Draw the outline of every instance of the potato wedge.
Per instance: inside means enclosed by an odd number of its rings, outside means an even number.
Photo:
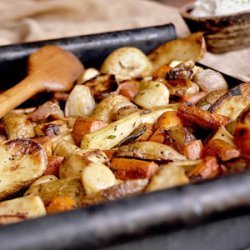
[[[142,81],[140,84],[140,90],[134,99],[134,102],[139,106],[146,109],[153,109],[162,108],[166,107],[169,103],[169,91],[168,89],[162,82],[158,81]]]
[[[208,93],[197,102],[196,105],[199,108],[203,110],[209,110],[212,105],[224,95],[224,94],[228,92],[225,90],[216,90]]]
[[[46,210],[44,204],[42,200],[39,196],[29,196],[25,197],[22,197],[0,202],[0,216],[22,216],[25,218],[33,218],[46,215]]]
[[[200,32],[189,35],[188,37],[181,39],[177,39],[166,43],[157,48],[150,53],[148,57],[151,61],[153,65],[153,69],[154,71],[163,65],[169,64],[171,61],[176,60],[183,62],[183,61],[192,60],[196,62],[203,58],[204,55],[206,51],[206,46],[205,41],[203,35],[204,34]]]
[[[117,157],[129,157],[141,159],[160,161],[163,160],[173,161],[177,161],[186,160],[186,157],[178,153],[177,151],[170,147],[166,145],[159,143],[148,141],[144,142],[136,142],[136,143],[120,147],[116,152],[115,155]]]
[[[95,132],[87,134],[84,136],[81,142],[81,148],[84,149],[96,149],[107,150],[112,148],[118,144],[126,138],[132,131],[138,127],[141,123],[140,115],[138,113],[134,113],[125,118],[119,120],[110,124],[103,128]]]
[[[101,72],[103,73],[110,74],[114,74],[118,80],[119,81],[126,80],[138,77],[144,77],[150,75],[150,74],[152,70],[152,65],[150,61],[144,53],[140,50],[134,47],[125,47],[114,50],[107,58],[106,58],[101,67]]]
[[[249,105],[250,105],[250,83],[242,83],[236,87],[231,89],[212,105],[209,110],[211,113],[223,115],[231,118],[231,120],[236,120],[242,111]]]
[[[27,138],[31,138],[35,136],[34,128],[34,124],[31,121],[27,115],[23,114],[17,114],[12,112],[7,114],[2,118],[2,121],[5,131],[7,135],[8,139],[16,139]]]
[[[1,200],[9,195],[13,194],[29,185],[38,178],[45,172],[47,164],[47,158],[45,153],[42,147],[37,143],[29,139],[18,139],[14,140],[10,140],[0,144],[0,198]]]
[[[71,92],[67,100],[65,107],[65,116],[67,117],[72,116],[76,116],[85,117],[90,115],[93,111],[96,105],[90,89],[90,88],[84,85],[76,85],[72,91]]]
[[[164,189],[182,185],[189,183],[189,180],[185,173],[184,169],[178,166],[170,166],[168,164],[164,165],[161,165],[158,172],[153,176],[149,184],[146,189],[146,192],[150,192]]]
[[[77,81],[77,84],[82,84],[90,80],[91,79],[92,79],[99,75],[100,73],[97,69],[93,68],[88,68],[84,70],[84,71],[79,77]]]
[[[88,196],[89,195],[95,193],[96,193],[102,190],[110,187],[116,184],[116,180],[115,176],[111,170],[108,167],[101,163],[90,163],[89,165],[82,170],[81,178],[84,189]]]

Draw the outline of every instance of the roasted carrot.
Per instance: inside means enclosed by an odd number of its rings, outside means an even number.
[[[202,110],[194,106],[190,106],[184,103],[185,104],[181,104],[178,108],[177,115],[187,124],[188,124],[200,127],[207,129],[211,129],[216,130],[222,125],[226,125],[230,122],[230,118],[222,115],[216,114],[211,114],[210,112]]]
[[[202,157],[203,145],[201,140],[190,141],[187,145],[184,145],[183,150],[183,154],[190,160],[196,160],[201,158]]]
[[[44,175],[53,175],[58,176],[59,174],[59,170],[63,160],[64,160],[64,157],[60,156],[49,156],[48,159],[47,168],[45,172],[44,171]]]
[[[160,129],[157,129],[152,135],[149,140],[150,141],[156,142],[164,144],[166,135],[164,131]]]
[[[245,157],[250,159],[250,124],[237,123],[234,135],[234,142],[239,149],[242,155]]]
[[[119,158],[113,158],[111,162],[111,169],[114,171],[116,178],[123,180],[132,179],[138,179],[151,178],[153,174],[157,171],[158,167],[158,165],[157,164],[153,162],[149,162],[135,159]]]
[[[221,167],[218,163],[216,157],[209,156],[204,159],[204,161],[191,170],[188,174],[188,176],[192,182],[198,182],[203,180],[210,179],[217,177],[222,172]]]
[[[94,132],[106,126],[108,124],[103,121],[85,117],[86,118],[77,118],[73,127],[73,132],[72,130],[73,137],[77,146],[79,146],[81,142],[82,137],[86,134],[89,133]]]
[[[149,139],[153,133],[153,125],[148,123],[145,123],[144,126],[146,129],[144,133],[139,137],[138,136],[137,141],[145,141],[149,140]]]
[[[121,83],[120,82],[119,89],[119,94],[124,96],[131,100],[135,99],[134,98],[138,93],[140,89],[140,85],[138,81],[134,80],[128,80]]]
[[[170,71],[172,68],[168,65],[164,65],[162,66],[161,66],[153,72],[153,77],[156,78],[161,78],[166,79],[166,76],[169,71],[170,73]]]
[[[227,161],[232,159],[235,158],[239,157],[240,153],[236,148],[236,147],[222,140],[218,139],[213,139],[209,141],[208,142],[204,147],[203,154],[205,156],[213,156],[218,158],[223,161]]]
[[[116,150],[111,149],[109,150],[103,150],[103,151],[109,159],[110,161],[112,159],[114,154],[116,151]]]
[[[51,214],[56,213],[73,209],[76,207],[76,203],[75,202],[71,197],[66,196],[64,197],[58,197],[54,198],[54,200],[48,205],[47,209],[47,213]]]

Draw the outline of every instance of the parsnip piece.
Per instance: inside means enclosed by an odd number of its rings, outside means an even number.
[[[34,124],[29,120],[27,115],[23,114],[19,114],[13,113],[12,112],[5,115],[2,120],[8,139],[13,139],[30,138],[35,136],[34,128]]]
[[[27,187],[29,185],[38,178],[45,172],[47,164],[47,158],[45,153],[42,147],[37,143],[29,139],[18,139],[14,140],[10,140],[0,144],[0,200],[10,195],[15,193],[23,188]]]
[[[58,178],[54,175],[44,175],[42,176],[32,183],[30,187],[46,183],[51,181],[58,180]]]
[[[162,82],[158,81],[142,81],[140,84],[140,89],[139,93],[135,97],[134,101],[137,105],[146,109],[154,109],[162,107],[165,107],[169,102],[169,91],[168,89]]]
[[[162,160],[177,161],[186,160],[186,157],[178,153],[177,151],[170,147],[166,145],[159,143],[150,141],[147,141],[143,142],[138,142],[120,147],[116,152],[115,156],[120,157],[129,157],[141,159],[152,160],[158,161]]]
[[[162,165],[159,170],[152,178],[146,190],[148,192],[169,188],[182,185],[189,183],[189,180],[185,173],[184,169],[178,166],[169,166],[167,163],[166,165]]]
[[[33,218],[46,215],[46,210],[44,204],[42,200],[39,196],[29,196],[25,197],[17,198],[1,202],[0,203],[0,216],[16,216],[14,215],[22,216],[25,218]]]
[[[82,85],[76,85],[72,91],[71,92],[66,103],[65,108],[65,116],[69,117],[70,116],[78,116],[82,117],[89,116],[93,111],[95,107],[95,101],[92,95],[89,87]]]
[[[128,108],[132,107],[137,108],[133,103],[131,103],[129,99],[121,95],[109,95],[100,102],[96,107],[91,117],[92,118],[99,120],[101,120],[108,123],[112,121],[112,119],[117,112],[122,108]]]
[[[132,47],[123,47],[125,48],[120,48],[112,52],[105,60],[101,68],[101,72],[103,73],[112,74],[116,75],[117,80],[121,81],[122,80],[126,80],[138,77],[142,77],[150,75],[152,70],[152,65],[150,61],[144,53],[140,50],[136,48]]]
[[[125,118],[119,120],[110,124],[103,128],[95,132],[87,134],[84,136],[81,142],[81,148],[84,149],[96,149],[107,150],[112,148],[118,144],[129,135],[132,131],[138,127],[141,123],[140,115],[138,113],[134,113]]]
[[[116,179],[114,175],[110,169],[106,166],[104,164],[98,163],[91,163],[91,164],[82,170],[82,174],[81,178],[83,186],[87,195],[93,194],[98,192],[104,189],[106,189],[116,184]]]

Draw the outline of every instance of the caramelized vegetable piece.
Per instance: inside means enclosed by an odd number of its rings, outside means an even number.
[[[221,171],[222,171],[220,166],[218,163],[216,158],[212,156],[209,156],[205,158],[204,161],[191,170],[188,174],[188,176],[192,182],[198,182],[203,180],[210,179],[214,178],[220,175]]]
[[[3,125],[8,138],[9,139],[13,139],[30,138],[35,136],[34,128],[34,124],[31,121],[27,115],[23,114],[19,114],[13,113],[12,112],[5,115],[2,120]]]
[[[140,179],[136,180],[125,180],[125,181],[121,183],[111,187],[107,189],[102,191],[102,196],[109,200],[113,200],[118,199],[129,196],[138,194],[142,192],[148,183],[148,179]]]
[[[48,214],[51,214],[65,211],[70,210],[71,210],[77,207],[77,206],[74,200],[70,197],[64,196],[66,197],[55,197],[52,201],[48,206],[47,209],[46,208]]]
[[[116,91],[118,87],[118,84],[116,80],[114,75],[104,74],[100,74],[84,83],[85,86],[89,87],[93,95],[95,100],[98,102],[100,101],[112,92]]]
[[[204,146],[204,150],[203,152],[204,156],[214,156],[219,158],[220,160],[225,161],[231,160],[231,159],[239,157],[240,153],[236,148],[236,147],[222,140],[218,139],[212,139],[214,140],[209,140],[209,142]]]
[[[124,96],[128,98],[129,100],[133,100],[138,93],[140,89],[140,85],[139,81],[132,79],[133,80],[128,80],[124,81],[119,84],[119,94]]]
[[[250,105],[248,105],[241,113],[238,118],[237,121],[240,123],[246,124],[250,124]]]
[[[179,39],[174,40],[166,43],[160,46],[151,52],[148,57],[151,61],[153,65],[153,70],[157,70],[160,66],[168,64],[172,61],[174,60],[183,61],[192,60],[195,62],[199,61],[204,55],[206,51],[206,46],[205,41],[203,37],[203,33],[199,32],[197,33],[191,34],[191,35],[185,38]]]
[[[231,89],[213,104],[210,109],[209,109],[211,113],[223,115],[229,117],[233,120],[236,120],[237,118],[244,109],[249,105],[250,105],[250,83],[243,83]]]
[[[15,221],[11,220],[11,216],[19,216],[26,219],[29,218],[33,218],[42,216],[46,215],[46,211],[43,202],[39,196],[28,196],[26,197],[22,197],[0,202],[0,216],[3,220],[3,215],[5,218],[5,224],[7,223],[6,222],[10,223],[11,222],[17,222],[17,217]],[[7,218],[9,218],[8,221],[6,221]],[[1,218],[0,220],[0,225],[1,223]]]
[[[77,146],[80,146],[81,141],[83,136],[86,134],[97,131],[98,130],[106,126],[107,124],[106,122],[99,120],[91,118],[87,118],[87,117],[85,118],[77,118],[74,124],[72,133],[73,135],[74,140]]]
[[[53,175],[58,176],[59,174],[59,170],[64,159],[64,157],[60,156],[49,156],[48,158],[48,162],[47,167],[44,173],[44,175]]]
[[[156,163],[133,159],[119,158],[114,158],[111,162],[111,169],[114,171],[116,178],[123,180],[132,179],[148,179],[152,177],[157,170],[158,169],[158,165]]]
[[[166,139],[166,134],[165,130],[157,129],[152,135],[149,140],[150,141],[158,143],[160,143],[164,144]]]
[[[227,117],[222,115],[216,114],[212,114],[207,111],[205,111],[193,106],[188,106],[185,104],[181,104],[178,109],[177,114],[184,122],[188,124],[193,125],[207,129],[211,129],[215,130],[219,128],[221,125],[225,125],[229,123],[231,119]]]
[[[168,112],[164,112],[158,119],[155,125],[155,128],[158,129],[163,129],[168,130],[169,128],[177,126],[182,127],[182,122],[179,116],[177,116],[177,112],[175,111],[166,111]]]
[[[184,169],[178,166],[170,166],[168,164],[164,165],[161,165],[158,172],[153,176],[147,188],[146,187],[146,191],[152,191],[161,190],[167,188],[169,188],[182,185],[189,183],[189,180],[186,175]]]
[[[190,160],[194,160],[201,159],[203,151],[203,145],[201,140],[190,141],[187,145],[186,144],[183,148],[183,154]]]
[[[44,120],[49,117],[51,117],[54,119],[62,119],[64,118],[64,114],[62,110],[61,110],[59,105],[56,103],[49,101],[40,106],[29,116],[33,121],[37,121]]]
[[[187,158],[186,157],[178,153],[177,151],[170,147],[166,145],[159,143],[148,141],[144,142],[136,142],[136,143],[120,147],[117,151],[116,150],[115,156],[120,157],[129,157],[141,159],[152,160],[157,161],[166,160],[171,161],[180,160],[184,160]]]
[[[199,103],[200,100],[204,98],[203,97],[207,95],[207,92],[201,91],[200,92],[192,94],[189,94],[182,96],[182,102],[186,102],[194,104]]]
[[[239,123],[236,127],[234,137],[234,143],[236,144],[240,151],[243,156],[249,159],[250,159],[250,126],[249,124],[245,124]]]
[[[196,105],[199,108],[203,110],[209,110],[212,105],[224,95],[224,94],[228,92],[225,90],[216,90],[208,93],[203,97],[200,99]],[[199,92],[202,93],[207,93],[205,92]]]
[[[42,147],[37,143],[29,139],[18,139],[14,140],[10,140],[0,144],[0,198],[1,200],[10,195],[14,194],[20,190],[29,186],[32,182],[38,178],[45,172],[47,163],[47,158],[45,153]]]
[[[172,68],[168,65],[162,65],[153,72],[153,76],[155,79],[159,78],[166,79],[167,74]]]

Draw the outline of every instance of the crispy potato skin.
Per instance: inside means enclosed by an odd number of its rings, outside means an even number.
[[[212,114],[207,111],[202,110],[194,106],[188,106],[185,104],[181,104],[178,109],[177,114],[180,118],[182,118],[184,122],[193,125],[207,129],[211,129],[216,130],[222,125],[226,125],[230,122],[230,118],[217,114]]]

